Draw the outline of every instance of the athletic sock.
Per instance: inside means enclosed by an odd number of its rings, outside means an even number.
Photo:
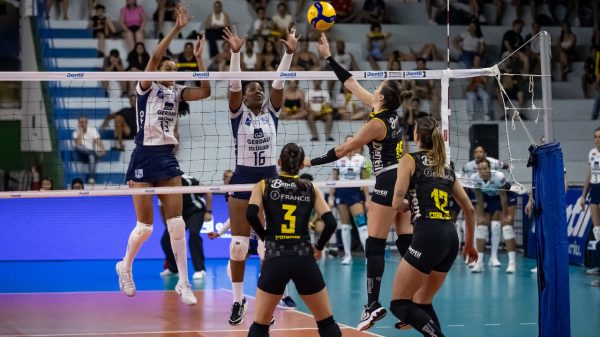
[[[508,252],[509,263],[515,263],[516,261],[516,252],[514,251],[510,251],[512,252]]]
[[[496,260],[498,259],[497,255],[501,238],[501,225],[499,221],[492,221],[491,224],[491,258],[492,260]]]
[[[253,323],[249,329],[248,333],[248,337],[268,337],[269,335],[269,329],[270,327],[271,326],[254,322]]]
[[[130,234],[126,250],[125,257],[123,258],[124,268],[129,271],[132,269],[132,264],[134,259],[142,245],[148,238],[151,234],[153,229],[151,224],[145,224],[138,221],[136,225]]]
[[[368,238],[368,234],[367,227],[365,224],[364,226],[358,227],[358,231],[359,237],[364,251],[365,250],[366,252],[366,239]]]
[[[382,276],[384,272],[385,264],[385,257],[384,259],[386,240],[372,237],[367,238],[367,283],[368,305],[379,300],[380,291]]]
[[[431,318],[441,331],[441,327],[438,316],[437,315],[434,309],[432,304],[416,304],[418,308],[419,308],[425,311]]]
[[[409,324],[424,336],[437,337],[444,337],[439,327],[428,314],[417,306],[411,300],[395,300],[391,302],[390,308],[393,314],[404,323]]]
[[[243,282],[232,282],[233,300],[234,303],[237,302],[241,304],[243,299]]]
[[[348,224],[342,224],[341,227],[341,235],[345,256],[350,256],[351,254],[351,234],[352,226]]]
[[[187,252],[186,237],[176,240],[171,237],[171,243],[172,249],[174,254],[179,275],[179,279],[178,283],[185,282],[183,281],[188,281],[187,260]]]

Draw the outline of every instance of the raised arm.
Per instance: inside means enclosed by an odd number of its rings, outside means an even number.
[[[287,36],[285,40],[281,39],[282,44],[284,45],[286,50],[282,58],[278,67],[277,72],[288,71],[296,49],[299,36],[296,37],[296,27],[291,27]],[[272,83],[272,90],[270,96],[270,101],[274,108],[278,111],[281,106],[283,102],[283,91],[285,80],[274,80]]]
[[[242,38],[239,37],[235,29],[231,30],[226,26],[223,31],[223,38],[229,45],[231,50],[230,69],[231,72],[241,72],[240,51],[241,47],[244,45],[247,38],[247,35]],[[229,110],[232,112],[239,110],[242,104],[242,95],[243,97],[241,80],[230,80],[229,89]]]
[[[151,72],[152,71],[156,71],[161,60],[169,46],[172,40],[180,33],[181,29],[187,25],[191,18],[188,15],[187,7],[183,3],[179,3],[176,8],[176,23],[166,36],[159,43],[153,53],[146,67],[145,71]],[[152,81],[144,80],[140,82],[140,86],[142,90],[145,90],[151,86]]]
[[[182,97],[184,101],[190,101],[202,99],[211,96],[211,87],[209,81],[205,80],[206,81],[200,81],[200,87],[188,87],[184,89],[182,93]],[[205,36],[201,37],[198,35],[194,51],[194,55],[198,66],[198,70],[202,72],[207,70],[205,66],[202,59],[202,54],[204,49],[205,43]]]
[[[318,48],[321,55],[326,61],[335,73],[338,78],[352,93],[354,95],[365,104],[372,106],[374,101],[373,94],[363,88],[353,77],[350,73],[336,62],[331,55],[329,44],[325,33],[321,33],[321,39],[320,37]]]

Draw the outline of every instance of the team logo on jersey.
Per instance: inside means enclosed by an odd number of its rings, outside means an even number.
[[[164,95],[162,90],[158,90],[156,96],[158,97],[156,98],[164,99]]]
[[[162,109],[166,110],[170,110],[169,111],[173,110],[174,106],[174,103],[170,102],[165,102],[164,104],[164,108]]]
[[[252,121],[251,117],[249,116],[247,116],[246,121],[245,119],[244,123],[246,126],[250,126]]]
[[[264,137],[264,133],[262,129],[263,128],[255,128],[254,131],[254,138],[262,138]]]
[[[428,158],[430,157],[425,155],[421,157],[422,159],[422,161],[423,165],[427,166],[431,166],[432,165],[431,160],[432,159]]]
[[[396,158],[399,159],[403,156],[403,141],[401,140],[397,143],[396,150]]]
[[[389,123],[391,129],[396,129],[398,121],[398,119],[396,118],[391,117],[388,119],[388,123]]]
[[[277,191],[271,191],[270,193],[270,197],[271,199],[277,201],[275,200],[279,200],[280,196],[279,192]]]
[[[266,114],[263,115],[259,117],[260,122],[264,124],[268,124],[269,122],[269,116]]]
[[[134,174],[135,172],[135,176],[138,180],[139,179],[143,177],[143,169],[135,169]]]

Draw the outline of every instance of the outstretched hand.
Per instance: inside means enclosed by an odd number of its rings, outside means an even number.
[[[205,40],[205,35],[202,35],[202,39],[198,34],[196,44],[194,50],[194,55],[196,59],[200,59],[202,56],[205,45],[206,39]]]
[[[241,49],[247,39],[247,34],[242,38],[239,37],[234,27],[233,31],[228,28],[230,27],[225,27],[223,30],[223,34],[222,38],[228,43],[233,53],[238,53]]]
[[[298,39],[300,38],[302,34],[296,37],[295,35],[296,33],[296,27],[292,26],[289,31],[285,40],[281,38],[281,42],[285,45],[286,49],[286,53],[291,54],[295,52],[298,43]]]
[[[180,30],[188,24],[188,22],[193,18],[189,16],[188,15],[188,9],[186,5],[181,2],[176,6],[175,10],[176,14],[176,20],[175,27],[179,30]]]
[[[463,249],[463,258],[467,259],[468,263],[472,263],[478,260],[478,253],[476,249],[471,245],[465,245],[465,247]]]
[[[329,45],[327,37],[325,33],[321,33],[321,36],[319,40],[318,49],[322,57],[326,59],[331,56],[330,48]]]

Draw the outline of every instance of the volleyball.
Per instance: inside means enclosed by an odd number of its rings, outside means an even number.
[[[327,2],[323,1],[315,1],[308,11],[307,16],[308,21],[310,25],[314,28],[318,30],[326,30],[332,27],[335,22],[336,16],[335,10],[331,4]]]

